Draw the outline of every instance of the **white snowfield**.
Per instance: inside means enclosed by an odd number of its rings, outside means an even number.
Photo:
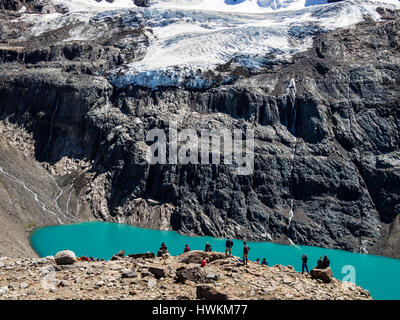
[[[126,24],[135,27],[135,19],[129,19],[130,14],[140,17],[153,32],[149,34],[151,42],[146,55],[142,60],[122,67],[114,71],[109,80],[118,87],[133,85],[148,87],[155,89],[164,86],[174,86],[192,88],[203,88],[213,85],[212,80],[203,76],[204,71],[210,70],[233,59],[237,64],[250,68],[259,68],[269,61],[272,52],[276,59],[288,59],[294,54],[310,47],[315,34],[343,27],[349,27],[362,20],[366,14],[377,20],[381,19],[375,8],[380,6],[400,9],[400,2],[396,0],[351,0],[330,4],[323,0],[152,0],[149,8],[136,7],[132,0],[115,0],[112,4],[104,0],[99,2],[92,0],[53,0],[53,2],[67,6],[71,12],[65,18],[57,14],[43,15],[32,30],[36,34],[65,24],[70,20],[79,20],[88,22],[91,17],[102,19],[108,16],[122,16]],[[91,39],[102,36],[95,29],[92,33],[86,28],[71,31],[71,40]],[[228,75],[226,81],[231,80]]]

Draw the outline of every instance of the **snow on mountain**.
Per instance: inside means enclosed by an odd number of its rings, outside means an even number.
[[[267,54],[276,59],[288,59],[294,54],[311,47],[313,35],[337,28],[350,26],[362,20],[365,15],[369,15],[374,19],[381,19],[375,9],[379,6],[394,8],[400,8],[400,3],[396,0],[369,1],[353,0],[328,4],[326,0],[152,0],[149,8],[136,7],[131,0],[116,0],[112,3],[104,1],[98,2],[94,0],[53,0],[69,7],[70,11],[69,19],[87,21],[94,16],[100,20],[109,17],[120,17],[125,25],[130,25],[134,28],[138,27],[138,20],[151,30],[150,37],[150,44],[143,59],[117,69],[110,78],[114,85],[120,87],[132,84],[155,89],[162,86],[175,86],[203,88],[213,85],[213,80],[203,76],[205,72],[231,60],[245,67],[255,69],[268,62]],[[39,33],[50,26],[56,28],[57,23],[68,24],[64,17],[53,18],[48,17],[46,22],[36,24],[33,30]],[[71,40],[76,40],[101,36],[96,29],[92,33],[86,28],[71,31]],[[228,74],[225,83],[233,80]]]
[[[362,20],[364,14],[369,14],[375,19],[380,19],[375,10],[377,4],[369,1],[353,1],[347,3],[308,7],[293,11],[283,11],[261,14],[227,14],[207,12],[199,10],[185,10],[173,9],[165,10],[155,9],[146,11],[146,19],[153,30],[154,37],[146,55],[143,60],[129,65],[128,70],[123,71],[121,76],[116,74],[112,79],[115,85],[120,86],[131,84],[154,88],[170,85],[177,86],[182,85],[186,87],[198,86],[202,87],[213,84],[204,79],[197,70],[208,70],[235,58],[238,63],[251,68],[261,67],[263,57],[268,53],[274,52],[278,58],[287,59],[295,53],[305,50],[312,45],[312,36],[318,33],[340,27],[346,27]]]
[[[251,13],[262,13],[286,10],[296,10],[311,6],[328,4],[328,0],[150,0],[151,8],[166,9],[196,10],[209,11]],[[112,3],[105,0],[56,0],[52,2],[65,4],[71,9],[80,10],[85,9],[94,10],[98,10],[122,8],[137,8],[133,0],[114,0]],[[384,3],[398,4],[399,0],[371,0],[374,1]]]

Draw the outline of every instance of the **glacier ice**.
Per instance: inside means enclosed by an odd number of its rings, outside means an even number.
[[[189,88],[206,88],[215,84],[213,79],[203,75],[209,71],[232,60],[240,66],[252,69],[259,68],[268,63],[267,55],[274,53],[276,59],[288,59],[296,53],[308,49],[312,44],[313,35],[341,27],[347,27],[363,20],[366,13],[374,19],[381,19],[376,10],[379,5],[399,9],[400,3],[396,0],[351,0],[330,4],[325,0],[152,0],[149,8],[137,8],[131,0],[116,0],[112,3],[92,0],[52,0],[68,6],[71,12],[67,17],[56,14],[41,18],[42,22],[36,22],[32,32],[39,33],[68,23],[71,19],[87,22],[94,17],[98,22],[109,17],[117,17],[122,19],[124,25],[136,28],[140,25],[153,31],[148,34],[150,42],[147,52],[143,59],[114,70],[109,78],[112,83],[118,87],[129,85],[145,86],[154,89],[165,86],[175,86]],[[70,35],[72,40],[94,39],[101,36],[97,29],[77,28]],[[221,82],[228,83],[235,78],[227,73]]]

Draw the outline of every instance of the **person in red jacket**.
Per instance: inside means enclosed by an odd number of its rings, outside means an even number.
[[[190,246],[189,248],[188,244],[186,244],[184,250],[184,252],[189,252],[190,250]]]

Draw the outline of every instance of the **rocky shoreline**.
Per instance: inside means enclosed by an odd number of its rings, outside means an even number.
[[[123,252],[108,261],[98,261],[92,262],[78,261],[68,265],[58,265],[54,257],[38,258],[0,258],[0,300],[372,300],[369,292],[355,285],[349,285],[333,278],[330,282],[314,279],[309,275],[296,272],[293,267],[278,265],[267,267],[250,261],[248,266],[243,266],[238,257],[225,257],[224,253],[193,251],[164,260],[151,254],[126,256]],[[209,261],[202,269],[199,262],[204,258]]]

